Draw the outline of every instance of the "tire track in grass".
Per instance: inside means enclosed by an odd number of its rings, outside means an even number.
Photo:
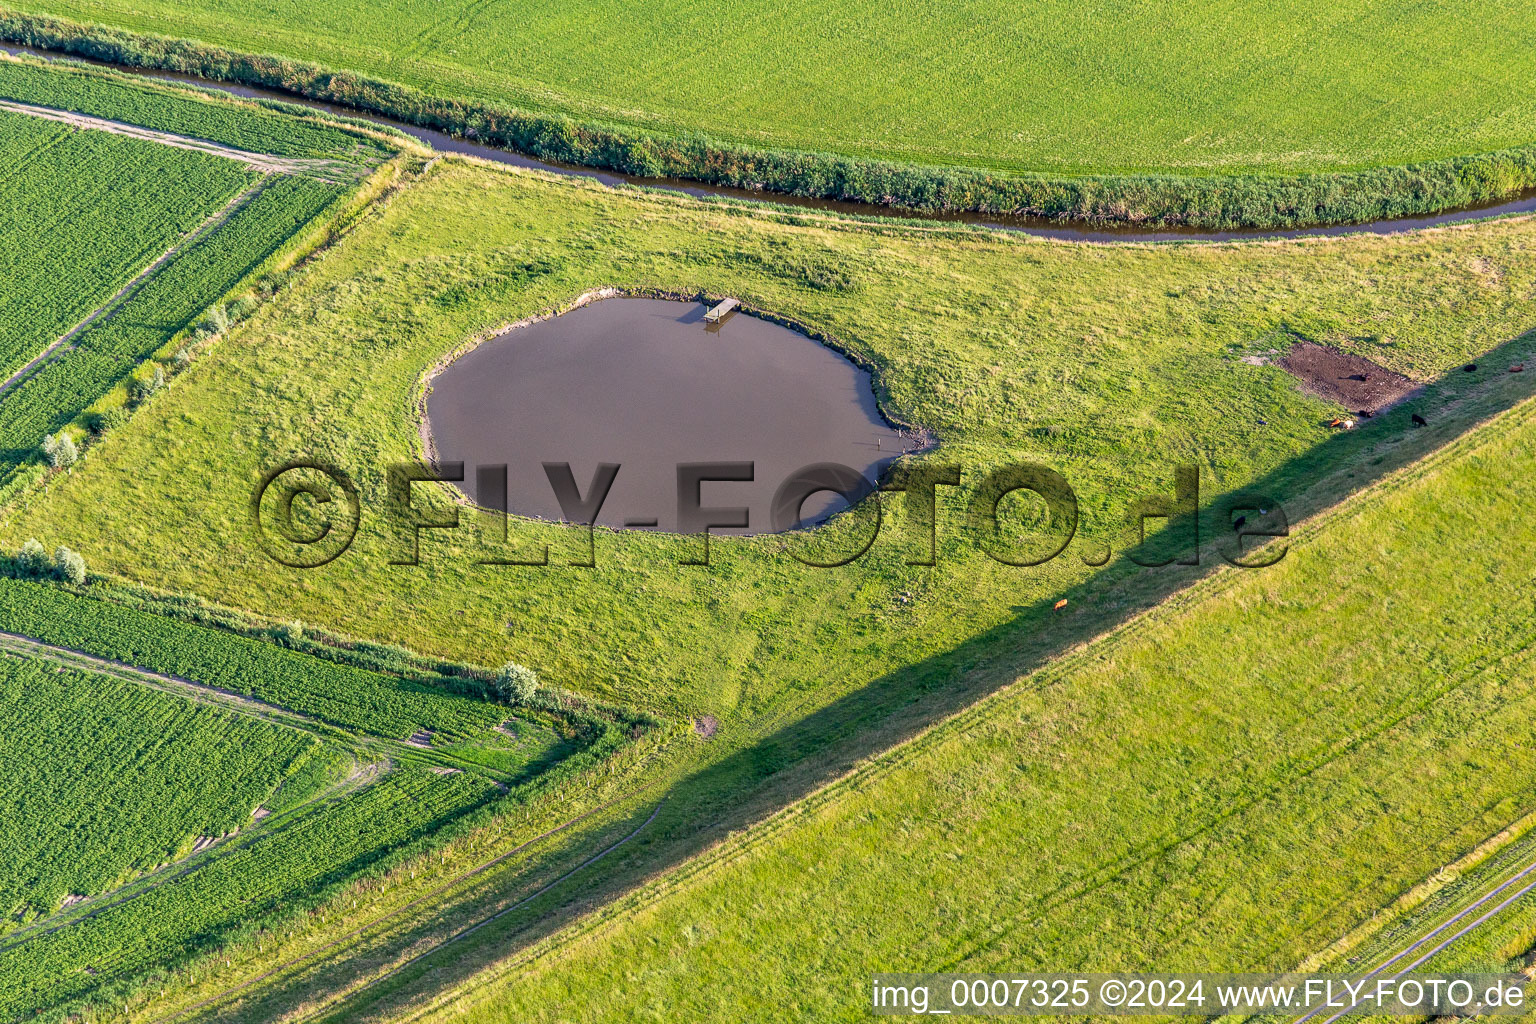
[[[1376,977],[1399,961],[1415,952],[1447,929],[1459,923],[1487,903],[1536,872],[1536,861],[1532,861],[1517,873],[1438,925],[1405,948],[1382,963],[1363,977],[1368,979]],[[1536,880],[1532,880],[1505,899],[1392,975],[1393,979],[1399,978],[1417,968],[1536,888]],[[1353,1011],[1360,1003],[1356,1002],[1325,1020],[1321,1024],[1332,1024]],[[1304,1024],[1327,1008],[1319,1007],[1295,1020],[1295,1024]]]
[[[164,1024],[215,1005],[256,986],[263,982],[362,936],[379,925],[418,907],[462,883],[480,875],[538,842],[561,832],[592,816],[630,799],[651,788],[652,783],[608,801],[547,830],[453,878],[414,900],[368,921],[351,931],[311,951],[281,963],[264,973],[220,992],[202,1001],[154,1019],[149,1024]],[[649,817],[633,832],[530,895],[466,928],[455,933],[431,948],[401,963],[386,973],[341,996],[345,998],[392,975],[407,966],[537,897],[578,871],[628,842],[654,820],[665,801],[664,797]]]

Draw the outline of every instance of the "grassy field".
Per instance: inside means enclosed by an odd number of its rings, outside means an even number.
[[[739,0],[726,4],[653,4],[637,11],[545,0],[504,9],[461,0],[445,5],[209,1],[195,3],[46,0],[14,4],[17,8],[317,62],[447,94],[678,134],[696,133],[755,146],[890,158],[910,162],[1074,174],[1128,170],[1206,173],[1334,170],[1392,164],[1529,145],[1536,137],[1531,71],[1522,56],[1536,41],[1536,23],[1519,3],[1384,6],[1359,0],[1272,5],[1249,0],[1221,0],[1182,7],[1119,3],[1091,9],[1060,0],[1019,5],[986,3],[908,10],[867,2],[836,9]]]
[[[1517,221],[1391,240],[1361,238],[1280,245],[1176,248],[1079,248],[976,233],[865,227],[629,194],[444,161],[353,232],[327,259],[231,336],[219,359],[199,365],[46,495],[6,515],[3,539],[79,546],[95,568],[235,606],[484,665],[519,659],[568,689],[670,714],[774,718],[794,691],[815,705],[1014,620],[1018,609],[1089,575],[1077,553],[1106,541],[1122,552],[1120,517],[1137,496],[1170,490],[1175,463],[1201,466],[1207,500],[1262,479],[1284,501],[1361,450],[1393,451],[1406,436],[1408,408],[1326,445],[1331,406],[1300,394],[1288,374],[1242,361],[1304,336],[1335,343],[1426,380],[1529,329],[1524,298],[1533,285],[1531,225]],[[611,284],[735,294],[824,331],[874,368],[881,397],[894,416],[931,428],[968,471],[1029,458],[1057,467],[1078,491],[1085,542],[1046,567],[1017,570],[982,557],[959,516],[964,487],[943,507],[937,568],[913,567],[899,500],[872,552],[842,571],[815,570],[789,559],[776,538],[715,542],[712,568],[678,567],[697,542],[637,533],[598,535],[596,571],[567,569],[582,541],[564,528],[518,523],[513,537],[552,544],[554,566],[538,569],[474,565],[485,553],[469,517],[459,532],[425,531],[421,566],[389,565],[405,548],[385,513],[384,466],[417,450],[413,397],[422,371],[477,332]],[[362,529],[347,555],[317,570],[292,570],[272,562],[250,531],[248,503],[262,471],[299,455],[335,461],[359,482]],[[1430,415],[1482,378],[1473,374],[1420,401]]]
[[[7,738],[0,796],[4,825],[0,835],[0,910],[9,926],[55,910],[67,895],[92,896],[185,852],[198,836],[221,836],[249,823],[253,811],[310,759],[326,760],[320,741],[311,735],[205,706],[109,676],[62,669],[47,661],[0,655],[0,724]]]
[[[401,924],[353,966],[296,977],[294,1003],[253,1001],[248,1020],[269,1020],[473,919],[478,906],[506,907],[643,824],[644,836],[580,882],[584,901],[615,894],[805,792],[816,781],[1126,618],[1209,569],[1145,572],[1117,559],[1095,573],[1079,558],[1107,542],[1123,554],[1120,515],[1138,495],[1169,491],[1175,463],[1200,465],[1203,501],[1254,485],[1301,515],[1377,479],[1528,394],[1527,377],[1503,372],[1532,352],[1527,298],[1536,284],[1534,225],[1520,219],[1408,236],[1198,247],[1077,247],[971,231],[867,224],[597,188],[444,159],[416,174],[311,266],[76,468],[8,511],[2,537],[10,547],[30,536],[82,548],[95,569],[269,616],[489,666],[515,658],[565,689],[682,719],[709,714],[720,720],[715,738],[673,745],[638,776],[655,795],[632,799],[413,931]],[[423,537],[420,566],[389,565],[403,548],[385,514],[383,465],[418,452],[415,406],[421,374],[441,357],[493,327],[607,286],[732,294],[810,325],[871,366],[886,409],[938,433],[941,457],[977,469],[1029,458],[1060,468],[1078,491],[1084,535],[1064,559],[1027,571],[986,560],[961,528],[966,487],[942,501],[938,566],[914,567],[905,504],[888,501],[886,529],[868,556],[837,572],[799,566],[775,537],[715,541],[711,567],[679,567],[694,542],[639,533],[598,533],[596,570],[562,566],[585,546],[567,527],[514,522],[516,539],[552,545],[549,569],[485,567],[471,516],[456,534]],[[1229,755],[1147,733],[1146,764],[1177,763],[1226,789],[1170,788],[1115,848],[1095,840],[1081,856],[1131,855],[1162,839],[1181,798],[1196,818],[1220,798],[1303,786],[1298,767],[1365,722],[1359,715],[1408,707],[1423,680],[1369,665],[1335,665],[1301,646],[1242,682],[1241,700],[1277,723]],[[336,462],[358,481],[364,518],[352,549],[320,570],[289,570],[273,563],[250,535],[249,498],[263,470],[300,455]],[[1343,435],[1325,428],[1335,408],[1304,395],[1269,359],[1300,337],[1338,344],[1427,383],[1409,404]],[[1403,872],[1317,903],[1318,920],[1274,933],[1272,954],[1333,938],[1327,931],[1420,869],[1425,852],[1406,851]],[[567,919],[555,893],[510,915],[443,975],[421,968],[439,986]],[[1388,776],[1460,720],[1446,704],[1371,740],[1384,797],[1407,801]],[[1501,791],[1475,810],[1428,819],[1443,854],[1492,830],[1512,807]],[[246,949],[245,972],[319,946],[369,918],[345,908],[274,948]],[[1150,675],[1143,704],[1168,711],[1167,731],[1217,728],[1177,709],[1211,699],[1207,680],[1190,671],[1184,698],[1156,696],[1170,681]],[[563,819],[549,807],[477,843],[486,858]],[[1305,719],[1299,709],[1348,711],[1342,674],[1373,670],[1356,717]],[[1263,681],[1289,670],[1298,680],[1335,679],[1312,703]],[[1129,710],[1095,689],[1090,710],[1121,730]],[[1366,830],[1354,849],[1396,852],[1393,836]],[[445,876],[428,873],[392,900],[429,892]],[[1504,744],[1506,719],[1492,716],[1480,736]],[[1485,777],[1493,789],[1514,784],[1514,766]],[[1189,936],[1171,924],[1143,949]],[[816,539],[846,541],[849,523],[835,523]],[[415,496],[440,510],[447,499],[424,487]],[[1152,900],[1158,888],[1144,879],[1127,891]],[[1073,915],[1054,921],[1068,950]],[[1190,625],[1187,643],[1217,642]],[[1073,880],[1103,863],[1072,863]]]
[[[1536,697],[1536,665],[1527,646],[1533,623],[1521,553],[1536,543],[1527,515],[1536,487],[1507,473],[1536,439],[1536,406],[1528,404],[1290,538],[1289,557],[1266,573],[1224,572],[895,752],[540,948],[540,956],[510,961],[499,985],[478,984],[424,1020],[857,1020],[867,1016],[867,981],[875,971],[1182,970],[1286,970],[1533,807],[1530,718]],[[1501,966],[1530,939],[1528,908],[1522,925],[1509,923],[1447,953],[1444,964]]]

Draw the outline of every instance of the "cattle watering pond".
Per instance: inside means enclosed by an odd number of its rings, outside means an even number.
[[[738,311],[707,324],[709,304],[617,296],[579,306],[569,312],[508,330],[455,359],[432,378],[425,406],[428,437],[438,464],[464,463],[464,491],[480,505],[517,514],[551,520],[590,521],[591,502],[608,485],[595,519],[599,526],[681,532],[759,533],[814,524],[848,505],[834,490],[806,491],[807,467],[839,465],[857,473],[867,492],[891,461],[925,443],[882,417],[868,372],[802,332]],[[785,495],[794,503],[796,489],[810,497],[786,515]],[[745,509],[747,525],[719,526]],[[690,503],[715,512],[689,513]]]

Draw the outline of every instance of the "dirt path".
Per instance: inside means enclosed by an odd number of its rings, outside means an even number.
[[[55,645],[24,635],[0,631],[0,647],[67,666],[130,679],[158,690],[302,731],[327,733],[331,730],[319,720],[277,705],[266,703],[243,694],[93,655],[87,652]]]
[[[98,130],[238,161],[264,173],[276,173],[317,176],[332,180],[338,175],[355,178],[357,169],[337,161],[313,158],[293,158],[251,152],[213,142],[80,113],[0,99],[0,110],[63,123],[76,128]]]
[[[32,374],[39,367],[68,345],[90,326],[111,317],[143,283],[172,258],[200,240],[227,221],[229,217],[265,187],[267,179],[262,178],[236,195],[223,207],[213,212],[199,225],[176,242],[115,293],[35,357],[0,384],[1,397]]]

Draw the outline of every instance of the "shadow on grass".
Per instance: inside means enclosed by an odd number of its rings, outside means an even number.
[[[725,754],[672,784],[660,814],[635,839],[465,939],[453,942],[382,978],[322,1019],[343,1020],[413,1004],[449,992],[492,963],[502,960],[727,836],[804,797],[864,760],[907,740],[1077,646],[1124,624],[1225,565],[1215,543],[1232,538],[1231,523],[1216,512],[1230,494],[1201,495],[1199,564],[1147,568],[1132,561],[1161,561],[1182,524],[1156,534],[1085,581],[1017,609],[1015,618],[948,651],[882,677],[739,750]],[[1237,491],[1277,499],[1294,526],[1469,433],[1473,428],[1529,397],[1534,382],[1506,368],[1536,355],[1536,333],[1531,331],[1480,356],[1477,373],[1454,370],[1391,409],[1325,441]],[[662,793],[656,792],[618,819],[560,848],[536,854],[502,892],[503,906],[513,892],[532,893],[645,822]],[[309,980],[344,987],[349,977],[362,978],[363,966],[335,965],[340,972]],[[445,926],[436,914],[406,935],[419,941]],[[263,1002],[263,1010],[300,996],[302,985]],[[1428,426],[1412,425],[1416,413]]]

